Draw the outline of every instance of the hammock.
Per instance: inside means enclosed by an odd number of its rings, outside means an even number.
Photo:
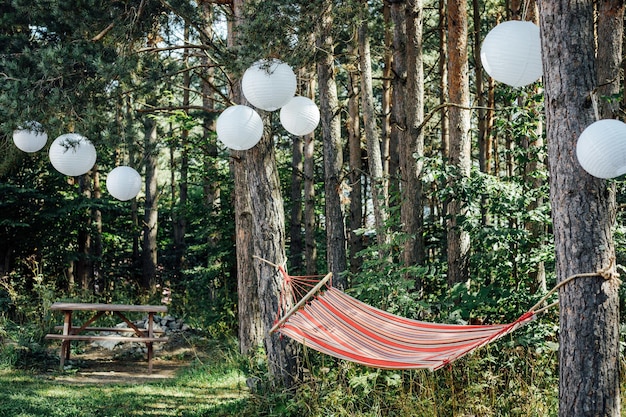
[[[361,302],[329,284],[332,274],[327,274],[323,279],[308,277],[289,276],[282,267],[277,265],[284,277],[280,315],[270,332],[277,331],[313,349],[331,356],[371,367],[387,369],[409,369],[424,368],[436,370],[477,349],[512,332],[531,321],[539,311],[534,307],[510,324],[486,325],[465,325],[439,324],[414,320],[391,314]],[[318,282],[293,308],[283,314],[287,299],[299,295],[304,286],[310,286],[313,280]]]

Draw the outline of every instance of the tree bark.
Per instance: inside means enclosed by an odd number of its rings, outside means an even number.
[[[359,56],[361,76],[361,96],[364,131],[367,147],[369,172],[372,185],[371,189],[377,241],[381,248],[379,252],[382,260],[387,256],[385,248],[389,241],[388,234],[386,230],[387,222],[388,183],[383,174],[383,168],[380,144],[380,136],[377,130],[373,93],[371,60],[370,43],[368,25],[367,1],[362,4],[362,20],[358,29]]]
[[[446,4],[447,0],[439,0],[438,10],[439,18],[439,54],[440,92],[441,118],[440,122],[441,140],[441,155],[443,160],[446,161],[449,154],[449,119],[448,108],[442,104],[449,102],[447,60],[448,62],[448,44],[447,21]],[[446,213],[447,209],[445,207],[441,212]]]
[[[257,145],[245,153],[244,158],[250,184],[250,194],[252,206],[254,253],[263,258],[277,265],[284,265],[286,260],[285,247],[285,223],[283,202],[274,148],[272,132],[266,131],[261,140]],[[275,267],[262,262],[256,262],[256,268],[259,279],[258,291],[261,319],[265,333],[264,342],[270,374],[284,387],[292,387],[297,377],[298,369],[296,359],[297,346],[292,339],[281,337],[278,333],[269,334],[279,311],[280,293],[284,277]]]
[[[263,323],[261,319],[260,303],[258,289],[259,285],[258,274],[253,257],[254,253],[252,204],[250,194],[248,172],[246,168],[245,151],[231,151],[231,163],[234,179],[235,235],[236,247],[238,298],[239,344],[241,353],[245,355],[253,354],[263,341],[264,335]],[[242,17],[243,0],[233,0],[232,6],[233,14],[228,26],[228,46],[233,49],[237,44],[237,26],[241,21]],[[234,83],[231,90],[231,97],[234,103],[242,103],[242,96],[239,83]]]
[[[304,142],[303,137],[299,136],[292,136],[292,163],[291,186],[291,201],[290,242],[290,269],[293,274],[301,274],[303,265],[303,239],[302,232],[303,210],[302,200],[303,184],[303,164]]]
[[[332,10],[332,1],[324,0],[318,21],[316,44],[319,51],[317,65],[319,92],[325,175],[324,183],[325,199],[325,222],[327,249],[327,262],[329,271],[333,273],[333,284],[340,288],[346,288],[347,282],[344,273],[347,268],[345,223],[341,200],[343,189],[342,178],[343,158],[339,104],[334,67],[334,42],[332,34],[333,23]]]
[[[389,170],[390,180],[398,183],[397,186],[391,185],[392,191],[399,191],[401,187],[399,179],[400,177],[400,163],[399,148],[404,139],[406,128],[405,102],[406,96],[406,5],[404,0],[390,2],[390,17],[392,28],[392,49],[393,53],[392,66],[392,101],[390,121],[391,125],[390,140],[390,166]]]
[[[599,86],[595,53],[593,1],[589,0],[573,3],[567,0],[539,1],[545,92],[546,123],[551,184],[550,194],[555,242],[557,279],[561,281],[573,274],[594,272],[601,268],[612,266],[615,254],[611,229],[615,213],[615,197],[606,181],[591,176],[582,169],[576,159],[575,145],[580,134],[595,118],[592,102],[592,92]],[[620,415],[618,283],[615,279],[606,280],[599,276],[588,278],[579,278],[562,287],[559,293],[560,306],[559,363],[560,367],[559,390],[559,415],[564,417],[591,416],[616,416]],[[600,50],[608,45],[598,43]]]
[[[421,126],[424,118],[424,78],[422,48],[423,4],[422,0],[408,0],[406,4],[406,98],[405,108],[406,114],[406,131],[403,142],[400,147],[401,181],[401,218],[403,229],[407,236],[403,252],[404,266],[409,267],[421,264],[425,259],[423,231],[423,215],[424,209],[421,177],[423,168],[424,144],[424,137]],[[416,289],[421,292],[422,284],[418,277],[409,275],[406,277],[416,280]]]
[[[349,175],[350,187],[349,238],[350,267],[351,273],[357,273],[360,269],[360,263],[356,254],[360,252],[363,248],[363,241],[362,234],[358,232],[363,226],[362,220],[363,216],[363,167],[359,105],[359,76],[354,65],[348,72],[348,87],[349,91],[348,104],[348,115],[347,126],[349,150],[349,161],[350,171]]]
[[[316,240],[317,228],[317,218],[315,212],[316,205],[315,196],[315,164],[314,155],[315,145],[314,134],[309,134],[304,137],[304,214],[306,271],[307,275],[317,274],[317,244]]]
[[[144,147],[145,175],[145,194],[143,228],[142,263],[142,269],[141,286],[145,291],[149,291],[154,287],[157,268],[157,241],[158,219],[158,197],[157,180],[158,176],[157,131],[157,126],[155,120],[149,116],[144,119]]]
[[[93,279],[92,244],[91,228],[92,224],[92,209],[85,210],[79,223],[77,248],[78,250],[78,258],[75,262],[74,270],[75,278],[81,284],[81,289],[85,291],[89,289],[92,283]],[[92,180],[91,171],[78,177],[79,187],[84,198],[88,199],[92,199]]]
[[[456,177],[450,185],[469,176],[471,164],[471,142],[469,134],[470,123],[469,96],[468,31],[467,0],[447,0],[448,55],[448,90],[450,102],[459,105],[449,107],[449,161],[457,170]],[[461,228],[459,220],[466,210],[459,198],[455,196],[447,204],[448,213],[447,232],[448,284],[452,286],[458,283],[468,282],[469,277],[469,249],[470,243],[469,234]]]
[[[180,179],[178,183],[178,202],[174,201],[173,204],[177,207],[172,214],[173,224],[173,239],[175,259],[175,277],[180,278],[186,262],[186,246],[185,237],[187,226],[187,212],[186,208],[188,197],[189,156],[189,130],[182,128],[180,139],[180,164],[179,169]],[[184,87],[182,101],[183,106],[186,107],[190,105],[190,95],[191,79],[189,70],[185,70],[183,74],[183,83]],[[187,48],[183,53],[183,65],[188,66],[190,51]],[[186,24],[184,32],[185,43],[189,43],[189,28]]]

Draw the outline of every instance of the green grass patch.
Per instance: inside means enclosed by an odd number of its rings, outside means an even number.
[[[164,382],[136,384],[97,384],[63,383],[55,382],[53,378],[30,372],[15,370],[0,370],[0,416],[23,417],[43,416],[50,417],[72,417],[181,416],[230,416],[238,413],[245,404],[247,393],[244,376],[236,369],[214,368],[197,365],[192,367],[173,380]]]

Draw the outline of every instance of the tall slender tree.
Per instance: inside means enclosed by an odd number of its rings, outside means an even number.
[[[423,219],[424,205],[422,195],[422,181],[421,176],[423,167],[424,145],[424,135],[422,129],[422,124],[424,117],[424,77],[422,48],[423,16],[423,0],[407,0],[406,5],[406,96],[405,100],[406,124],[406,131],[403,141],[400,146],[401,188],[402,192],[401,207],[401,219],[404,231],[408,237],[403,250],[404,266],[410,267],[423,263],[425,255],[423,232]],[[416,280],[416,289],[421,290],[422,284],[416,276],[409,275],[409,277]]]
[[[584,129],[596,120],[593,103],[597,86],[618,77],[616,65],[598,79],[600,64],[596,57],[595,45],[598,44],[598,57],[605,56],[606,48],[613,47],[596,41],[594,34],[594,2],[590,0],[572,2],[565,0],[543,1],[539,1],[545,93],[546,123],[551,184],[550,195],[555,243],[557,280],[561,282],[573,274],[592,273],[602,269],[612,270],[615,254],[612,231],[615,213],[615,197],[607,181],[593,177],[584,171],[576,159],[575,147],[577,139]],[[559,415],[564,417],[590,416],[616,416],[620,415],[619,357],[618,280],[598,275],[574,280],[560,288],[559,379]],[[610,14],[624,9],[619,1],[613,8],[604,9],[600,22]],[[611,57],[611,62],[620,61],[621,54]],[[621,30],[620,24],[608,26],[613,30]],[[622,34],[616,33],[618,43],[622,42]],[[610,55],[621,52],[618,47]]]
[[[469,176],[471,165],[471,142],[469,132],[470,127],[469,90],[468,33],[467,0],[447,0],[447,11],[448,91],[450,103],[449,110],[449,163],[456,168],[455,182]],[[467,210],[457,195],[448,200],[447,240],[448,280],[449,285],[465,282],[469,280],[469,250],[470,242],[469,235],[458,222]]]
[[[334,275],[333,284],[341,288],[347,284],[344,274],[347,268],[345,223],[340,194],[343,192],[343,146],[341,138],[341,123],[334,61],[333,14],[333,2],[329,0],[322,0],[320,4],[320,10],[316,32],[316,44],[319,51],[317,65],[318,83],[325,175],[324,183],[325,199],[325,212],[326,246],[328,268]]]
[[[257,290],[259,286],[259,279],[254,260],[253,224],[252,203],[250,194],[248,172],[245,166],[245,152],[234,150],[231,154],[231,160],[234,182],[235,231],[237,266],[239,335],[240,351],[244,354],[254,353],[263,341],[264,328],[261,318],[259,295]],[[228,27],[228,47],[234,49],[238,46],[238,27],[242,22],[244,0],[233,0],[232,9]],[[231,90],[232,102],[239,103],[243,101],[239,82],[233,82]]]
[[[373,92],[371,55],[370,46],[368,1],[363,1],[361,5],[361,19],[358,29],[358,38],[359,60],[361,76],[361,96],[364,134],[367,146],[369,174],[371,182],[372,202],[375,220],[377,243],[383,247],[389,242],[389,236],[386,230],[388,214],[388,180],[384,175],[380,144],[380,135],[377,129]],[[387,255],[385,250],[380,250],[381,258]]]

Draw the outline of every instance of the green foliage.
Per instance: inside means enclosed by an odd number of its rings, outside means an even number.
[[[536,352],[532,349],[495,344],[453,364],[449,367],[433,372],[422,370],[380,370],[368,368],[337,360],[309,351],[305,352],[303,359],[305,372],[300,383],[293,394],[264,390],[252,394],[249,406],[259,415],[284,416],[440,416],[463,415],[500,416],[549,416],[556,415],[558,399],[557,387],[556,354],[554,350],[547,352]]]

